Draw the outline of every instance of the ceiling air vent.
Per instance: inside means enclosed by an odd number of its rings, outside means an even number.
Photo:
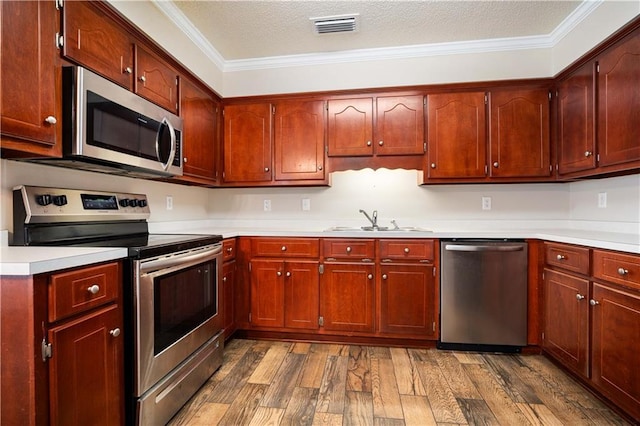
[[[359,14],[349,14],[351,15],[328,16],[325,17],[309,18],[314,23],[315,29],[317,34],[321,34],[345,32],[352,32],[356,31],[356,18]]]

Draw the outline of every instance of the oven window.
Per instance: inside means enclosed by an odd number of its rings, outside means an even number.
[[[154,279],[154,355],[158,354],[195,328],[206,320],[217,314],[218,304],[217,300],[216,261],[212,260],[174,273],[160,276]]]

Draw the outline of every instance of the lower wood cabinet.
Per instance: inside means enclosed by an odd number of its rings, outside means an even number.
[[[219,293],[222,297],[222,310],[223,324],[225,339],[229,338],[232,335],[236,328],[235,317],[235,301],[236,261],[234,260],[224,262],[223,267],[223,277],[221,289]]]

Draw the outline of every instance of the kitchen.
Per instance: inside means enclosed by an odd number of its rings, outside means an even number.
[[[487,232],[514,230],[525,237],[533,236],[522,230],[586,229],[637,235],[639,212],[638,174],[568,183],[550,183],[419,186],[416,170],[374,170],[342,171],[331,174],[331,187],[278,188],[274,187],[210,189],[60,169],[26,163],[2,160],[2,193],[1,230],[12,229],[11,189],[16,185],[26,184],[73,188],[82,182],[102,191],[115,191],[125,187],[127,192],[147,194],[151,211],[150,228],[153,232],[204,228],[216,233],[229,229],[251,229],[322,230],[332,226],[360,226],[366,224],[365,218],[358,213],[359,209],[379,211],[379,222],[387,226],[393,219],[401,226],[415,226],[447,233],[464,231]],[[375,73],[364,73],[352,87],[394,86],[401,84],[429,84],[452,79],[469,81],[553,75],[638,13],[636,3],[614,4],[605,1],[587,20],[540,59],[538,51],[527,55],[511,51],[514,67],[497,67],[484,75],[459,64],[454,69],[463,75],[453,76],[447,66],[434,67],[447,75],[433,74],[433,80],[425,81],[424,76],[408,76],[401,72],[380,84]],[[192,51],[192,45],[179,40],[183,35],[170,35],[163,29],[171,23],[150,5],[115,3],[119,8],[145,31],[190,68],[227,97],[264,94],[267,88],[256,84],[268,78],[275,83],[268,88],[275,93],[282,93],[340,89],[342,85],[327,79],[290,77],[286,68],[274,80],[274,69],[259,75],[257,71],[224,75],[224,86],[212,67],[203,67],[202,61],[182,57]],[[491,210],[482,210],[481,197],[491,197]],[[452,62],[473,60],[472,53],[451,58]],[[597,207],[600,193],[606,193],[606,207]],[[309,200],[310,210],[302,210],[303,200]],[[310,68],[306,71],[311,76],[322,69]],[[265,199],[270,201],[271,211],[265,211]],[[353,62],[352,67],[357,71],[363,64]],[[336,69],[348,66],[335,64]],[[635,246],[633,240],[625,246]],[[589,22],[598,22],[595,28]]]

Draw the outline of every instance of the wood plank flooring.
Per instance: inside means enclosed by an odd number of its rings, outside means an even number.
[[[365,425],[384,426],[417,425],[621,425],[628,424],[580,385],[542,356],[455,352],[432,349],[410,349],[348,345],[278,342],[234,339],[226,344],[223,365],[170,422],[170,426],[189,425]]]

